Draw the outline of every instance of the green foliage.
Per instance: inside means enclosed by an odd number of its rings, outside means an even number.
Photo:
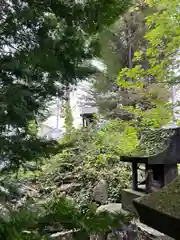
[[[168,94],[170,87],[166,82],[172,82],[177,73],[173,70],[178,66],[177,54],[179,49],[177,33],[179,24],[177,23],[178,19],[177,17],[179,4],[178,1],[169,2],[167,8],[165,7],[167,1],[147,1],[149,7],[157,10],[146,16],[146,23],[148,30],[145,35],[145,39],[147,43],[143,51],[140,49],[139,51],[135,52],[133,62],[135,65],[131,68],[123,68],[120,72],[116,82],[128,92],[132,91],[136,94],[141,96],[143,103],[139,105],[136,101],[132,109],[128,109],[128,111],[136,115],[138,119],[138,127],[143,128],[158,128],[168,123],[172,118],[172,113],[170,104],[166,104],[169,98]],[[148,67],[144,66],[142,61],[144,58],[148,59]],[[175,40],[177,43],[172,46]],[[139,108],[139,112],[135,111]],[[140,64],[136,64],[138,61]],[[141,106],[147,106],[144,108]]]
[[[33,120],[29,122],[29,128],[28,126],[29,134],[33,136],[37,136],[38,131],[38,127],[35,121],[33,121]]]
[[[101,130],[98,134],[100,138],[100,145],[102,149],[110,150],[113,154],[113,152],[120,155],[130,153],[136,146],[138,142],[136,126],[132,123],[127,123],[122,121],[116,120],[109,122],[104,129]]]
[[[98,215],[96,214],[97,206],[94,204],[90,204],[82,207],[84,208],[77,207],[73,201],[69,199],[65,199],[63,196],[59,198],[48,201],[44,204],[36,206],[29,208],[23,208],[18,211],[11,212],[9,221],[0,220],[0,236],[2,239],[9,240],[13,239],[16,240],[26,240],[31,239],[42,240],[48,239],[48,236],[45,231],[46,226],[51,226],[58,223],[60,224],[62,229],[67,230],[76,230],[80,231],[78,237],[83,232],[89,234],[95,232],[108,231],[110,226],[112,228],[116,227],[120,227],[124,223],[130,221],[132,217],[129,215],[126,216],[122,214],[114,217],[106,214],[106,217],[102,214]]]
[[[73,128],[73,121],[72,110],[70,105],[70,101],[68,101],[65,103],[64,110],[65,126],[66,132],[70,132]]]
[[[158,9],[158,13],[152,15],[147,18],[147,22],[149,27],[149,30],[146,37],[150,44],[149,48],[146,54],[150,59],[150,63],[152,68],[149,74],[155,75],[158,80],[162,81],[171,81],[171,77],[176,74],[173,70],[177,68],[178,64],[178,60],[176,57],[178,53],[180,43],[179,32],[179,1],[175,0],[169,2],[165,0],[161,1],[147,1],[150,6],[154,6]],[[160,56],[164,55],[162,61],[160,61]]]
[[[169,121],[169,116],[168,109],[165,105],[169,98],[169,87],[162,84],[157,84],[156,79],[151,76],[147,76],[146,72],[152,67],[149,64],[149,58],[145,53],[148,49],[148,40],[145,36],[148,30],[148,25],[145,20],[158,11],[154,6],[150,6],[144,1],[136,1],[134,5],[109,28],[104,31],[101,35],[100,40],[102,46],[101,51],[101,56],[107,68],[103,73],[95,75],[93,83],[94,90],[90,93],[91,97],[89,98],[93,105],[98,106],[101,114],[107,118],[112,119],[119,119],[127,121],[131,120],[135,118],[138,121],[143,118],[147,118],[142,125],[145,126],[156,124],[156,127]],[[152,111],[153,118],[156,118],[157,114],[159,119],[161,117],[161,123],[156,119],[152,121],[148,120],[147,115]],[[147,111],[144,117],[136,115],[138,110],[141,116],[143,111]],[[154,106],[158,105],[155,113]],[[118,74],[118,80],[114,81]]]
[[[119,85],[129,90],[130,89],[147,89],[147,80],[151,81],[149,82],[155,81],[155,85],[156,89],[163,84],[168,91],[169,85],[168,87],[167,83],[172,83],[179,78],[178,69],[179,65],[178,54],[180,44],[179,31],[179,1],[168,1],[165,0],[161,1],[147,1],[150,7],[156,9],[156,12],[151,14],[146,17],[146,23],[148,27],[148,30],[145,36],[145,38],[148,44],[145,51],[140,51],[135,54],[134,62],[147,58],[149,64],[148,69],[141,64],[132,68],[124,68],[120,73],[118,77],[118,81]],[[142,122],[139,123],[146,127],[149,126],[158,128],[166,123],[172,119],[172,114],[170,110],[170,107],[167,103],[167,99],[157,96],[155,99],[153,94],[147,91],[149,98],[153,104],[152,108],[144,113],[142,117]],[[126,80],[131,79],[131,82]]]
[[[9,217],[9,221],[8,221],[1,219],[0,222],[0,237],[4,239],[10,240],[11,239],[28,239],[25,237],[26,238],[22,238],[22,235],[26,235],[21,232],[24,230],[26,230],[27,227],[32,226],[35,224],[36,224],[36,220],[33,214],[29,211],[26,210],[28,209],[23,209],[18,212],[12,212]],[[33,233],[32,234],[33,236]]]
[[[136,140],[137,139],[133,132],[128,132],[129,128],[116,120],[115,122],[111,122],[103,129],[98,131],[91,128],[82,130],[76,134],[76,140],[74,137],[74,148],[69,150],[72,155],[69,157],[68,162],[73,162],[74,167],[74,171],[78,173],[78,178],[82,181],[83,185],[82,194],[78,194],[77,199],[81,202],[84,198],[86,202],[90,200],[89,195],[95,183],[101,179],[106,179],[110,187],[109,192],[109,201],[119,201],[121,193],[121,189],[127,187],[130,183],[130,169],[128,165],[120,162],[120,155],[129,153],[135,148],[137,143]],[[126,131],[123,130],[127,127]],[[123,131],[125,132],[123,136]],[[127,143],[127,138],[129,141]]]
[[[53,1],[51,5],[42,4],[38,1],[23,1],[24,5],[17,1],[13,1],[12,8],[7,2],[0,11],[5,20],[0,25],[3,31],[1,44],[17,46],[18,50],[10,54],[2,54],[1,62],[2,68],[1,74],[2,80],[1,110],[0,112],[2,133],[7,124],[14,127],[17,131],[17,136],[1,136],[1,152],[10,152],[11,167],[27,166],[26,161],[36,160],[44,156],[42,168],[38,171],[24,173],[21,168],[19,174],[16,178],[24,181],[36,189],[37,194],[25,204],[22,208],[15,210],[10,209],[7,219],[0,217],[0,238],[10,240],[41,239],[48,239],[46,228],[58,223],[62,230],[79,230],[87,235],[93,232],[104,232],[111,228],[120,227],[124,222],[128,222],[132,219],[123,214],[114,217],[104,214],[96,215],[97,206],[92,203],[92,191],[97,182],[102,179],[107,180],[109,193],[108,202],[118,202],[121,197],[121,190],[130,185],[131,173],[129,165],[120,161],[120,156],[134,153],[150,155],[164,148],[166,140],[171,136],[171,132],[153,131],[169,121],[171,116],[168,105],[166,104],[168,87],[161,87],[161,93],[157,91],[158,81],[170,80],[173,75],[171,63],[179,46],[178,26],[179,17],[177,13],[178,1],[174,0],[169,3],[165,0],[149,1],[151,7],[159,10],[146,18],[149,29],[145,40],[140,37],[140,41],[134,43],[133,51],[140,49],[138,53],[133,53],[135,60],[124,65],[129,67],[122,69],[115,84],[105,81],[106,90],[111,86],[111,90],[119,93],[120,98],[116,98],[115,108],[123,113],[120,117],[114,114],[114,120],[109,121],[104,128],[99,129],[91,126],[86,129],[72,130],[72,115],[70,108],[69,101],[67,101],[65,118],[67,134],[57,143],[49,143],[36,137],[35,119],[46,107],[46,102],[58,92],[63,94],[64,88],[87,76],[94,71],[85,67],[83,63],[97,55],[95,44],[100,31],[104,30],[105,26],[112,24],[126,8],[130,1],[112,1],[112,3],[93,1],[82,2],[71,1]],[[61,188],[65,178],[73,178],[81,184],[81,189],[69,192],[67,198],[62,197]],[[130,102],[124,102],[124,94],[128,93],[131,98]],[[128,21],[133,28],[136,24],[129,15]],[[144,42],[148,42],[145,51],[141,51]],[[132,113],[128,119],[121,116],[126,113]],[[143,129],[147,130],[139,143],[139,141]],[[141,10],[133,9],[129,12],[135,14]],[[61,85],[59,90],[56,84],[57,78]],[[162,10],[164,4],[168,4],[169,8]],[[54,155],[49,161],[47,157],[50,153]],[[155,80],[155,84],[149,84],[148,80]],[[116,66],[112,70],[113,74],[117,70]],[[143,63],[148,63],[148,67],[144,67]],[[77,239],[84,239],[81,234]],[[11,76],[16,81],[12,83]],[[144,60],[145,55],[149,60]],[[45,204],[40,203],[45,199]],[[31,201],[37,203],[32,205]]]
[[[63,95],[67,86],[71,84],[76,84],[78,80],[83,79],[95,72],[95,68],[91,66],[90,62],[95,56],[99,55],[97,45],[98,34],[107,26],[113,23],[121,13],[125,11],[130,4],[130,0],[113,0],[111,3],[104,1],[100,3],[94,0],[82,1],[41,1],[37,0],[31,1],[27,0],[19,1],[4,1],[0,9],[0,13],[2,20],[0,23],[0,50],[1,54],[0,61],[1,68],[0,77],[0,97],[0,130],[1,134],[0,141],[0,152],[4,154],[12,163],[18,167],[26,161],[33,161],[39,155],[47,149],[34,134],[34,130],[30,131],[29,124],[39,119],[43,119],[47,109],[47,104],[58,92],[59,96]]]
[[[97,181],[103,179],[107,180],[109,187],[109,202],[115,202],[120,200],[121,196],[121,189],[128,187],[130,184],[131,174],[129,165],[121,162],[119,157],[123,154],[130,154],[137,145],[137,137],[134,126],[129,127],[127,123],[115,121],[111,121],[104,129],[98,130],[90,128],[72,131],[70,134],[66,134],[59,144],[68,146],[61,152],[57,154],[50,159],[43,162],[43,165],[39,171],[25,173],[21,170],[18,175],[18,179],[25,179],[29,182],[34,179],[36,181],[46,188],[48,186],[56,187],[56,183],[54,179],[61,176],[67,175],[76,178],[81,184],[81,189],[73,193],[72,195],[79,205],[86,203],[91,202],[92,189],[93,189]]]
[[[101,52],[101,56],[107,66],[108,74],[114,78],[118,74],[119,70],[125,67],[129,67],[129,60],[132,60],[133,56],[136,51],[146,47],[146,42],[144,37],[146,30],[145,17],[152,13],[152,9],[148,6],[142,0],[142,7],[138,0],[132,6],[126,13],[119,17],[119,18],[112,26],[101,33],[100,38],[101,45],[102,47]],[[147,59],[141,59],[144,65],[147,65]],[[128,54],[131,47],[131,55]]]

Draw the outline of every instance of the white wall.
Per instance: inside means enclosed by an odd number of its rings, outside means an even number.
[[[81,81],[77,86],[70,94],[70,104],[72,111],[72,113],[74,120],[73,124],[75,128],[80,128],[82,125],[82,119],[80,115],[82,111],[82,107],[81,101],[83,97],[83,103],[86,107],[87,102],[86,98],[88,95],[88,89],[91,89],[91,84],[87,81]],[[45,121],[41,124],[40,133],[41,137],[42,136],[47,132],[43,129],[51,128],[52,130],[51,134],[49,135],[52,135],[54,129],[54,131],[56,136],[60,135],[61,136],[63,131],[64,132],[65,132],[64,123],[64,119],[63,117],[59,115],[60,111],[60,106],[58,106],[57,101],[55,98],[55,103],[51,104],[49,108],[51,112],[51,116]],[[100,60],[96,59],[92,61],[92,64],[100,70],[98,71],[105,71],[106,69],[105,65],[100,61]],[[61,103],[58,104],[61,105]]]
[[[48,135],[51,139],[51,136],[57,136],[54,138],[58,138],[58,136],[62,136],[62,135],[65,131],[64,123],[64,119],[61,115],[61,101],[59,101],[59,104],[57,99],[55,99],[55,101],[50,105],[49,110],[51,112],[50,117],[48,117],[45,121],[40,124],[40,129],[39,134],[42,136]],[[76,129],[81,127],[82,125],[82,119],[80,115],[82,111],[81,104],[81,99],[86,97],[88,94],[86,90],[91,87],[91,83],[90,85],[87,81],[83,81],[77,85],[76,89],[73,90],[70,94],[70,104],[74,121],[73,124]],[[87,102],[84,98],[85,101],[82,102]]]

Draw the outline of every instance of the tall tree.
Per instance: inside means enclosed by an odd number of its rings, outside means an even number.
[[[86,78],[94,70],[89,67],[89,62],[97,53],[97,46],[96,42],[98,34],[106,26],[112,23],[128,7],[130,0],[114,0],[110,3],[106,1],[100,2],[94,0],[82,1],[56,0],[52,1],[48,0],[9,0],[11,1],[2,0],[0,10],[1,19],[0,22],[0,63],[1,67],[0,72],[0,129],[1,133],[0,142],[0,150],[1,154],[7,157],[13,165],[17,166],[26,160],[30,161],[36,158],[36,153],[40,152],[45,153],[44,149],[38,145],[39,141],[34,135],[32,136],[29,131],[29,122],[36,120],[37,116],[42,116],[46,108],[46,103],[58,92],[60,96],[67,85],[76,83],[78,79]]]
[[[62,109],[64,113],[64,120],[66,132],[69,133],[73,128],[73,120],[74,120],[73,118],[71,106],[70,101],[70,92],[71,90],[69,86],[66,90],[64,101],[62,105],[62,108],[64,109]]]
[[[125,120],[129,120],[134,118],[134,114],[128,110],[128,107],[133,107],[137,106],[144,111],[153,108],[155,102],[151,102],[151,95],[153,100],[162,104],[169,100],[169,91],[168,87],[162,84],[157,84],[156,78],[152,76],[144,76],[144,81],[146,84],[146,88],[126,88],[126,86],[120,86],[115,80],[120,70],[126,71],[126,69],[132,69],[137,68],[134,74],[135,78],[138,71],[138,66],[140,65],[147,70],[151,67],[149,63],[149,58],[145,53],[148,48],[149,43],[145,36],[148,29],[148,25],[146,22],[147,17],[158,11],[155,6],[150,6],[144,1],[137,1],[137,3],[126,13],[117,20],[115,24],[112,25],[110,29],[102,31],[101,38],[102,51],[101,49],[102,57],[107,67],[106,73],[96,74],[93,82],[94,84],[94,89],[89,93],[92,104],[98,106],[101,113],[107,117],[113,118],[117,118]],[[141,59],[135,58],[136,52],[139,51],[144,53]],[[126,82],[132,82],[132,76],[128,75],[124,80]]]
[[[179,55],[180,39],[179,34],[180,30],[179,25],[180,21],[179,14],[179,9],[180,5],[179,1],[175,0],[170,2],[165,0],[161,1],[150,1],[146,0],[150,7],[156,8],[156,12],[147,17],[148,32],[146,33],[145,37],[148,42],[148,48],[144,52],[140,51],[135,54],[135,60],[140,60],[146,57],[148,58],[149,68],[147,69],[141,64],[130,69],[123,69],[119,75],[119,83],[127,88],[138,88],[143,90],[143,91],[147,89],[146,83],[146,79],[155,79],[158,84],[169,87],[167,83],[173,84],[179,80]],[[148,113],[148,115],[146,111],[143,115],[141,124],[146,126],[147,122],[151,126],[155,124],[157,128],[165,122],[169,121],[172,116],[169,111],[169,107],[165,101],[161,106],[157,98],[151,98],[151,101],[154,107]],[[128,85],[126,81],[127,77],[131,77],[132,80]],[[164,113],[161,115],[162,111]]]

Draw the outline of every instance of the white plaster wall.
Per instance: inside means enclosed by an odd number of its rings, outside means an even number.
[[[64,123],[64,119],[61,115],[61,102],[59,99],[59,105],[57,99],[55,99],[53,103],[49,106],[49,111],[51,112],[50,117],[47,118],[44,122],[40,123],[40,127],[39,134],[42,136],[49,136],[50,139],[52,137],[57,139],[59,135],[60,137],[65,131]],[[76,129],[80,128],[82,125],[82,119],[80,115],[82,111],[81,105],[81,99],[86,97],[88,94],[86,90],[92,86],[86,81],[83,81],[77,85],[76,89],[72,90],[70,94],[70,105],[72,110],[73,120],[74,118],[73,124]],[[82,102],[86,102],[86,99],[85,101]],[[48,130],[51,129],[51,131]]]
[[[83,99],[83,103],[86,107],[86,103],[88,105],[86,98],[88,98],[88,91],[91,87],[91,85],[89,81],[84,81],[83,81],[77,84],[76,89],[74,86],[74,88],[70,94],[70,104],[74,121],[73,124],[76,129],[81,127],[82,125],[82,120],[80,116],[80,115],[82,111],[82,97]],[[63,117],[59,115],[61,102],[59,102],[59,107],[57,107],[57,99],[55,99],[54,103],[51,104],[49,108],[51,115],[47,120],[40,124],[40,129],[39,134],[42,136],[46,135],[46,130],[43,129],[47,129],[51,128],[53,130],[49,133],[49,137],[53,136],[53,138],[58,138],[58,136],[62,136],[63,135],[61,134],[65,132],[64,123],[64,119]],[[105,65],[100,61],[96,59],[92,61],[92,64],[96,67],[101,71],[105,71],[106,69]]]

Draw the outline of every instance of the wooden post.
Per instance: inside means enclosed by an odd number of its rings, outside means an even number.
[[[85,122],[84,115],[82,119],[83,121],[83,127],[85,127]]]
[[[137,190],[138,187],[137,186],[138,181],[137,168],[137,164],[138,163],[134,162],[132,164],[132,186],[133,190]]]

